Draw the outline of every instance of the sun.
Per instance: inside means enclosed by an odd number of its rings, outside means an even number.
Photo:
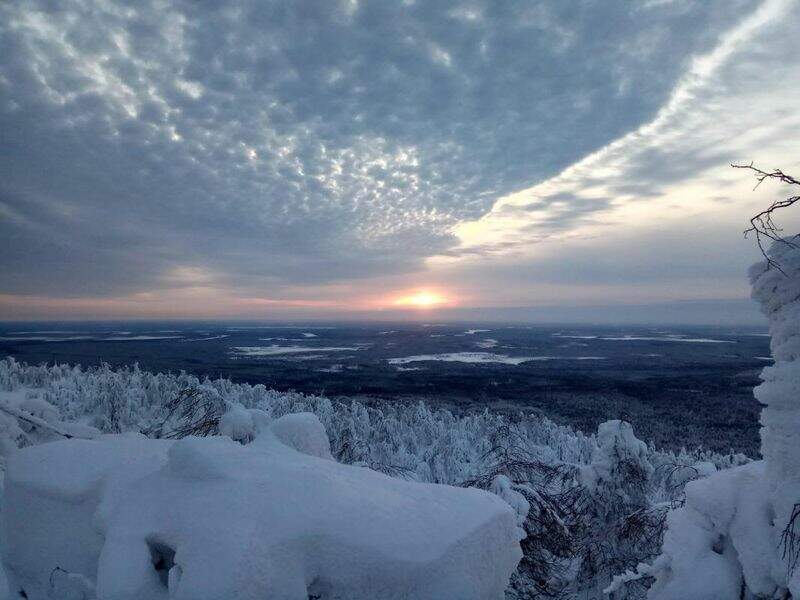
[[[431,308],[445,304],[449,301],[443,295],[436,292],[424,291],[420,291],[410,295],[401,297],[394,301],[394,305],[415,308]]]

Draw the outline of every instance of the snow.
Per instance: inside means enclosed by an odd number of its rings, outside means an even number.
[[[634,434],[631,424],[621,420],[610,420],[599,425],[597,433],[597,445],[594,452],[592,463],[581,470],[581,480],[590,491],[596,492],[605,484],[612,483],[616,476],[615,470],[620,463],[624,463],[630,468],[635,468],[641,471],[646,478],[653,474],[654,468],[649,460],[649,451],[646,443],[638,439]]]
[[[406,364],[414,362],[439,361],[444,362],[455,362],[481,364],[492,363],[498,363],[514,365],[518,365],[533,360],[533,357],[511,357],[506,355],[483,352],[457,352],[453,353],[445,353],[426,355],[418,355],[388,359],[389,364],[398,365]]]
[[[484,352],[457,352],[453,353],[444,353],[393,358],[387,359],[389,364],[400,365],[415,362],[428,362],[432,361],[453,362],[480,364],[497,363],[513,365],[519,365],[526,362],[556,360],[604,360],[606,357],[594,356],[562,357],[552,356],[512,357],[507,355]]]
[[[235,354],[245,357],[262,357],[311,352],[325,352],[358,351],[360,347],[318,347],[296,346],[287,346],[271,345],[269,346],[239,347],[233,347],[232,350]]]
[[[38,330],[34,331],[14,331],[8,333],[16,335],[38,334],[36,335],[45,334],[79,334],[88,333],[90,332],[79,330]]]
[[[763,492],[764,463],[760,461],[721,472],[711,477],[691,482],[686,486],[686,506],[669,514],[662,555],[655,566],[661,571],[648,596],[652,600],[675,600],[688,598],[707,600],[738,598],[744,579],[750,592],[770,597],[784,578],[769,517],[767,497]]]
[[[227,463],[259,465],[245,488],[289,489],[279,472],[263,470],[261,460],[248,458],[266,430],[281,445],[305,451],[310,459],[331,465],[327,477],[339,478],[337,461],[358,466],[357,472],[381,471],[403,483],[436,483],[485,489],[509,505],[514,526],[522,523],[529,534],[522,543],[525,554],[506,594],[510,600],[532,597],[543,577],[564,588],[564,598],[597,598],[621,571],[631,586],[640,573],[636,565],[659,553],[660,529],[646,529],[644,541],[632,541],[624,519],[630,514],[664,514],[670,502],[681,500],[684,483],[748,462],[742,455],[720,455],[700,450],[679,453],[663,452],[636,439],[630,424],[619,420],[601,425],[596,436],[555,424],[538,414],[465,411],[462,415],[422,403],[330,398],[274,390],[224,379],[201,379],[187,373],[150,373],[137,367],[26,365],[9,358],[0,361],[0,406],[12,412],[0,412],[0,474],[7,458],[12,462],[40,447],[83,445],[85,441],[60,442],[58,431],[89,439],[101,435],[87,423],[107,432],[147,431],[149,436],[170,435],[186,422],[169,418],[168,404],[187,389],[219,419],[208,435],[218,432],[231,439],[205,438],[198,445],[146,439],[136,434],[106,436],[90,442],[86,462],[96,455],[114,459],[80,484],[80,498],[63,514],[58,489],[73,476],[68,469],[52,468],[47,476],[57,486],[46,495],[55,514],[29,536],[31,543],[62,548],[67,557],[92,541],[87,528],[101,536],[113,519],[91,506],[125,507],[109,490],[134,497],[156,503],[161,514],[141,527],[161,535],[144,548],[169,566],[175,538],[191,526],[184,510],[200,511],[200,499],[188,493],[170,496],[161,490],[150,491],[151,499],[141,497],[157,476],[174,488],[198,488],[207,500],[202,509],[220,514],[220,521],[248,536],[250,529],[226,513],[239,513],[241,471]],[[100,598],[93,592],[98,574],[80,575],[66,561],[47,575],[57,587],[52,598]],[[135,491],[113,483],[133,469],[144,451],[143,475],[136,480]],[[311,490],[321,487],[308,478],[322,468],[296,463],[293,475]],[[175,589],[186,576],[182,566],[171,573],[165,567],[157,578]],[[10,528],[30,519],[30,512],[7,513],[0,503],[0,513]],[[659,579],[670,562],[666,555],[646,568]],[[234,500],[223,508],[217,503],[221,488],[234,488]],[[376,502],[388,494],[381,485],[368,490]],[[581,551],[599,544],[609,553],[590,556]],[[312,417],[299,414],[313,412],[330,436],[330,442]],[[47,503],[38,497],[27,501],[31,510]],[[641,594],[625,595],[623,582],[617,598],[641,598]],[[424,501],[405,503],[423,511],[430,497]],[[132,448],[118,453],[105,448],[127,444]],[[33,566],[33,579],[43,577],[44,567]],[[97,572],[100,549],[89,562]],[[81,461],[74,456],[69,468],[81,469]],[[431,597],[454,597],[438,589]],[[74,535],[68,529],[76,524],[84,529]],[[369,556],[384,556],[382,545]],[[576,500],[581,508],[577,513],[569,508]],[[314,522],[327,523],[327,512]],[[398,371],[420,367],[396,365]],[[347,547],[339,552],[344,558],[351,553]],[[169,474],[160,474],[169,460]],[[142,528],[134,533],[141,544]],[[38,546],[27,555],[43,553]],[[384,507],[396,513],[393,502]]]
[[[596,339],[599,337],[596,335],[570,335],[558,333],[554,333],[553,336],[558,337],[573,339],[581,339],[585,340],[592,339]]]
[[[25,387],[14,391],[0,391],[0,469],[2,465],[2,460],[11,455],[16,448],[67,437],[93,438],[101,434],[98,430],[90,426],[79,423],[61,421],[59,410],[44,399],[31,395],[35,393]]]
[[[488,349],[496,347],[499,343],[497,339],[487,338],[481,341],[475,342],[475,345],[480,348]]]
[[[154,340],[175,339],[179,339],[183,336],[164,336],[142,335],[133,335],[131,336],[125,336],[107,337],[102,341],[149,341]]]
[[[735,343],[735,341],[729,340],[722,340],[707,338],[689,338],[674,336],[635,336],[629,335],[627,336],[612,336],[598,338],[602,340],[613,341],[662,341],[671,342],[694,343],[714,343],[718,344],[725,343]]]
[[[255,425],[256,438],[246,446],[225,437],[189,438],[178,441],[151,440],[136,434],[108,435],[98,439],[60,441],[19,450],[9,461],[6,483],[3,559],[12,589],[23,589],[30,600],[73,597],[96,597],[111,600],[259,600],[273,598],[306,600],[310,595],[347,599],[398,598],[500,599],[520,556],[518,517],[504,500],[485,491],[404,481],[365,468],[340,464],[332,459],[325,430],[315,416],[302,413]],[[234,420],[240,426],[246,421],[241,410]]]
[[[497,475],[493,479],[489,489],[495,494],[504,500],[513,508],[516,514],[517,523],[521,528],[527,519],[530,509],[530,504],[523,494],[514,489],[512,481],[505,475]]]
[[[230,406],[226,412],[221,418],[218,425],[219,433],[241,443],[249,443],[256,437],[256,424],[261,416],[261,411],[251,409],[247,409],[240,404],[236,403]],[[264,413],[263,418],[268,418]]]
[[[79,336],[57,337],[34,335],[29,335],[27,336],[0,336],[0,340],[5,341],[33,341],[54,342],[67,341],[88,340],[95,339],[91,336]]]
[[[689,338],[674,334],[663,336],[639,336],[631,335],[609,336],[587,335],[570,335],[558,333],[554,333],[553,336],[563,338],[589,340],[616,341],[660,341],[690,343],[736,343],[732,340],[723,340],[708,338]]]
[[[293,413],[282,417],[272,423],[270,429],[272,433],[279,441],[296,450],[305,454],[328,460],[333,460],[330,450],[330,444],[324,427],[316,416],[310,413]]]

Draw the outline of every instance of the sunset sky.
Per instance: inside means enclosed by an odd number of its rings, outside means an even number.
[[[475,308],[590,311],[598,307],[651,306],[655,316],[663,303],[684,302],[712,316],[718,303],[742,302],[748,297],[747,266],[759,256],[753,241],[742,238],[749,216],[789,191],[767,183],[755,190],[753,177],[728,165],[735,161],[800,173],[800,35],[800,1],[698,0],[503,2],[396,1],[202,2],[13,1],[0,6],[0,319],[119,318],[313,318],[419,311],[456,315]],[[784,222],[789,230],[800,224],[790,213]]]

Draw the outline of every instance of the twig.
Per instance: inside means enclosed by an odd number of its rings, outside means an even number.
[[[755,234],[757,244],[769,267],[773,267],[785,275],[780,265],[772,258],[764,246],[763,237],[776,242],[783,243],[793,248],[800,247],[793,241],[799,236],[793,236],[789,239],[783,237],[782,230],[773,220],[774,215],[777,210],[788,208],[800,200],[800,194],[778,201],[773,202],[768,208],[758,213],[750,219],[750,228],[744,231],[745,238],[750,232]],[[794,185],[800,185],[800,181],[778,169],[768,172],[754,166],[752,162],[747,165],[730,164],[733,168],[749,170],[753,172],[757,182],[754,189],[759,187],[767,179],[775,180],[785,184]]]

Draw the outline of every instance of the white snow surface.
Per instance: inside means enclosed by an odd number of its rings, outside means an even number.
[[[495,339],[487,338],[481,341],[475,342],[475,345],[480,348],[488,349],[497,347],[499,342]]]
[[[545,575],[568,586],[566,598],[598,598],[624,564],[625,573],[612,583],[639,580],[645,571],[658,578],[663,574],[657,565],[636,565],[659,550],[652,539],[643,547],[626,547],[627,537],[618,537],[623,517],[644,510],[649,514],[664,514],[669,503],[680,498],[686,481],[748,462],[744,456],[697,451],[676,453],[660,451],[639,441],[626,421],[602,423],[596,436],[575,431],[537,415],[508,416],[490,411],[461,415],[420,403],[384,403],[369,407],[352,398],[344,402],[217,379],[199,379],[189,374],[151,373],[134,366],[114,369],[107,365],[87,369],[66,365],[26,365],[9,358],[0,361],[0,482],[8,456],[32,451],[27,447],[53,442],[64,434],[93,438],[107,432],[148,431],[148,435],[168,437],[187,421],[169,418],[168,404],[185,390],[193,390],[221,418],[215,431],[253,447],[266,429],[281,442],[334,465],[329,453],[341,462],[382,471],[400,480],[478,487],[493,492],[511,506],[517,523],[524,521],[526,558],[512,578],[506,597],[515,600],[531,597],[542,578],[539,565],[545,565]],[[100,516],[60,516],[64,497],[50,495],[55,513],[43,519],[42,528],[23,542],[37,545],[28,556],[41,553],[39,548],[64,547],[63,535],[81,545],[87,527],[102,537]],[[575,539],[573,545],[596,542],[595,531],[615,553],[597,565],[589,565],[597,574],[578,582],[583,556],[572,556],[554,565],[541,544],[563,544],[563,534]],[[50,570],[48,582],[52,598],[95,598],[96,575],[83,575],[61,564],[61,570]],[[136,461],[118,458],[127,464],[104,467],[86,501],[96,503],[107,496],[106,485]],[[586,510],[580,521],[562,520],[557,511],[562,493],[573,494],[578,485]],[[188,471],[224,478],[217,466],[224,459],[196,460],[185,454],[180,462]],[[561,468],[568,478],[553,482],[553,490],[542,487],[538,464]],[[180,518],[189,501],[168,499],[159,509]],[[507,456],[522,456],[531,468],[510,470],[503,464]],[[166,585],[177,591],[180,571],[160,570]],[[614,599],[640,600],[645,588],[633,582],[636,593],[627,596],[623,586]],[[313,411],[330,435],[330,445],[308,416],[296,415]],[[254,478],[265,485],[285,485],[260,470]],[[107,440],[129,439],[121,435],[94,442],[104,456]],[[208,494],[208,510],[225,513]],[[150,544],[163,556],[165,544],[157,539]],[[88,523],[79,534],[69,530],[75,523]],[[296,470],[297,477],[307,482],[308,468]],[[133,436],[140,447],[152,447],[141,436]],[[144,480],[162,467],[149,465]],[[383,487],[369,490],[379,498],[385,496]],[[421,367],[396,365],[397,372]],[[182,524],[169,535],[184,535]],[[36,515],[20,510],[22,520]],[[314,595],[322,595],[319,587],[310,587]],[[445,590],[435,598],[452,598]],[[155,457],[163,462],[166,449]],[[231,475],[234,488],[240,475]],[[8,514],[0,504],[0,518]],[[86,548],[94,538],[86,534]],[[7,542],[0,533],[0,547]]]
[[[187,342],[203,341],[207,341],[227,338],[230,335],[222,334],[224,335],[219,335],[197,338],[190,338],[183,340]]]
[[[553,336],[563,338],[590,340],[595,339],[605,341],[661,341],[672,342],[695,343],[736,343],[732,340],[723,340],[708,338],[689,338],[676,334],[652,336],[630,335],[605,336],[591,335],[577,335],[554,333]]]
[[[668,526],[663,545],[663,553],[653,566],[661,569],[648,597],[652,600],[674,600],[690,598],[697,600],[719,600],[740,598],[743,581],[751,593],[767,598],[783,586],[786,571],[776,550],[778,541],[769,520],[770,512],[768,498],[764,491],[764,462],[758,461],[734,469],[724,470],[709,477],[691,482],[686,486],[686,501],[685,506],[668,514]]]
[[[260,357],[313,352],[328,352],[355,351],[361,349],[358,347],[319,347],[297,346],[287,346],[272,345],[268,346],[234,347],[232,349],[235,354],[245,357]]]
[[[23,589],[29,599],[101,598],[105,600],[243,600],[328,598],[369,599],[500,599],[520,556],[518,516],[500,497],[481,490],[404,481],[361,467],[345,465],[332,460],[323,424],[311,413],[290,414],[270,422],[265,412],[240,408],[229,424],[233,430],[256,432],[254,441],[244,446],[227,437],[186,438],[179,441],[153,440],[137,434],[106,435],[94,440],[67,440],[27,447],[13,454],[8,463],[4,509],[4,563],[12,590]]]
[[[602,337],[598,339],[609,341],[661,341],[672,342],[695,343],[736,343],[731,340],[722,340],[707,338],[688,338],[676,336],[640,336],[626,335],[624,336],[614,336]]]
[[[0,336],[0,340],[5,341],[32,341],[55,342],[66,341],[89,340],[96,339],[92,336],[87,336],[83,335],[63,337],[57,337],[38,335],[20,335],[18,336]]]
[[[444,353],[425,355],[416,355],[404,357],[392,358],[388,359],[389,364],[399,365],[417,362],[435,361],[448,362],[477,363],[475,364],[496,363],[518,365],[533,360],[531,357],[511,357],[506,355],[483,352],[456,352],[454,353]]]
[[[179,339],[183,336],[165,335],[134,335],[132,336],[119,336],[103,338],[104,341],[146,341],[170,339]]]
[[[446,353],[423,355],[417,355],[387,359],[388,364],[399,365],[417,362],[427,362],[434,361],[471,363],[478,364],[497,363],[513,365],[519,365],[526,362],[556,360],[604,360],[606,357],[594,356],[562,357],[550,356],[511,357],[507,355],[484,352],[455,352],[453,353]]]

